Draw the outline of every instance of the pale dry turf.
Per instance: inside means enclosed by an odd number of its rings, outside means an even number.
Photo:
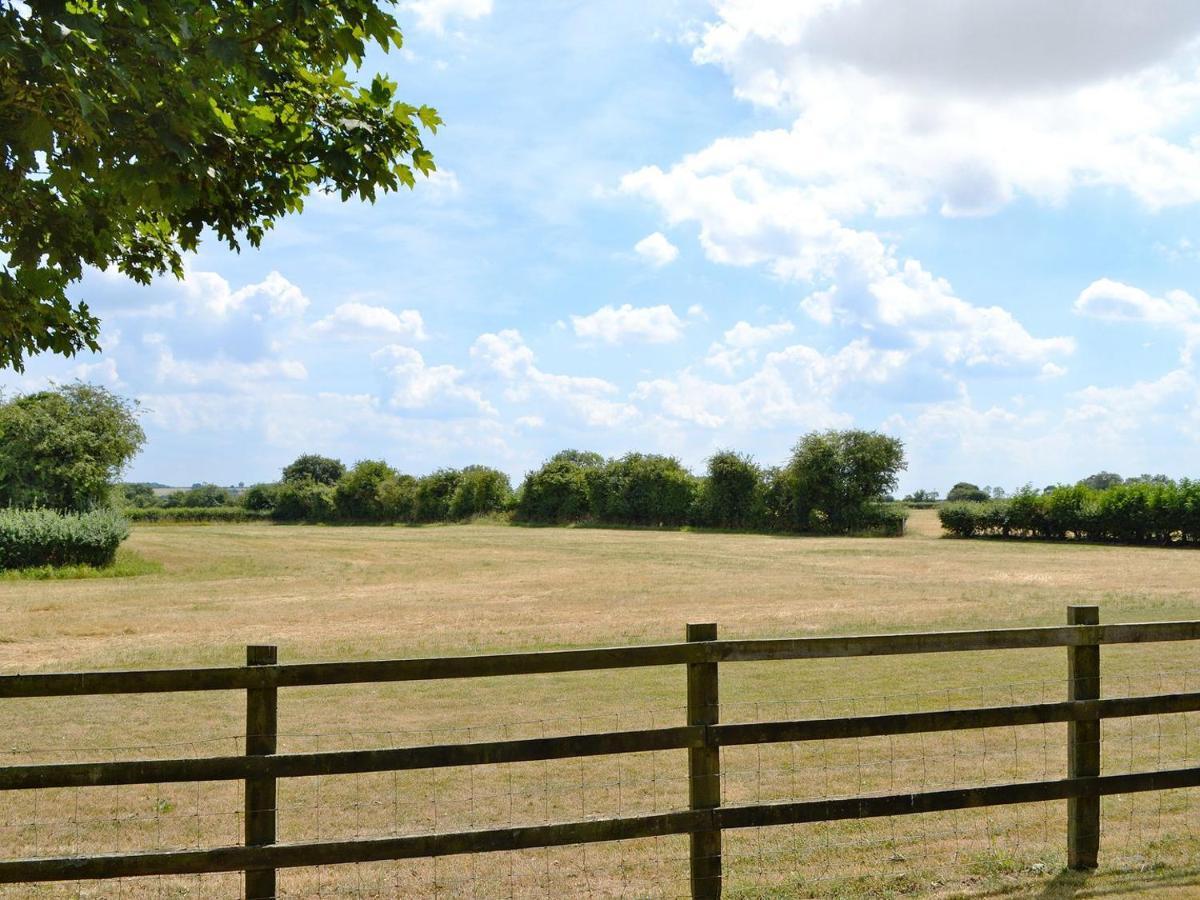
[[[932,513],[917,512],[904,539],[826,539],[668,532],[487,526],[343,528],[259,526],[138,526],[128,546],[163,570],[134,578],[0,582],[0,669],[17,672],[241,663],[248,643],[277,643],[282,662],[431,655],[679,641],[687,622],[718,622],[724,639],[1063,624],[1068,603],[1098,603],[1104,622],[1198,618],[1200,551],[941,540]],[[725,837],[727,897],[994,896],[1200,896],[1200,794],[1181,791],[1105,799],[1100,872],[1088,878],[1064,873],[1064,803],[871,821],[729,832]],[[687,806],[686,752],[675,751],[559,762],[281,781],[279,804],[280,841],[379,836],[667,811]],[[666,668],[462,681],[285,690],[280,701],[280,752],[516,738],[684,724],[684,672]],[[722,721],[733,722],[1064,700],[1065,650],[945,654],[878,659],[725,664],[721,668]],[[729,749],[723,751],[725,803],[801,800],[1063,777],[1066,726],[1049,726]],[[687,890],[686,837],[574,848],[280,872],[283,896],[683,896]],[[24,792],[0,796],[0,843],[6,856],[202,847],[241,842],[241,785],[233,783]],[[1,701],[5,760],[15,763],[242,753],[244,695],[233,693]],[[1200,765],[1200,716],[1189,714],[1104,723],[1104,773]],[[1186,643],[1103,649],[1105,697],[1200,690],[1200,646]],[[240,876],[201,876],[11,889],[4,896],[238,896]]]

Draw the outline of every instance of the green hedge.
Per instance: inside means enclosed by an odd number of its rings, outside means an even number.
[[[1127,483],[1097,491],[1082,485],[1057,487],[1041,495],[1026,489],[1009,500],[947,503],[938,512],[944,531],[960,537],[1028,538],[1056,540],[1066,539],[1127,544],[1188,545],[1200,543],[1200,482],[1185,480],[1175,483]]]
[[[210,522],[236,522],[267,521],[271,511],[247,509],[242,507],[224,506],[226,507],[170,507],[129,508],[124,511],[125,517],[134,522],[178,522],[187,523]]]
[[[105,566],[112,563],[119,545],[129,534],[128,521],[114,510],[101,510],[79,513],[62,513],[47,509],[9,509],[0,510],[0,569],[19,569],[40,566],[88,565]]]

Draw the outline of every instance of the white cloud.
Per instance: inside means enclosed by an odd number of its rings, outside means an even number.
[[[602,378],[563,375],[544,372],[536,366],[534,355],[517,330],[508,329],[481,335],[471,348],[470,355],[509,381],[505,396],[512,402],[526,402],[537,399],[556,401],[591,426],[615,426],[629,421],[637,412],[636,407],[609,398],[619,392],[616,386]]]
[[[382,362],[394,385],[389,404],[396,408],[409,410],[428,409],[437,405],[464,403],[474,411],[495,416],[496,410],[477,389],[462,384],[464,372],[453,365],[428,366],[418,350],[394,344],[372,354],[372,358]]]
[[[835,395],[849,386],[865,383],[879,384],[891,378],[905,362],[905,355],[896,351],[877,351],[858,339],[830,356],[805,345],[795,345],[767,355],[760,369],[741,381],[730,383],[713,382],[688,369],[671,379],[657,379],[640,382],[631,399],[655,403],[665,416],[705,428],[747,431],[786,425],[799,429],[843,426],[853,421],[849,415],[834,409]]]
[[[404,10],[413,13],[417,18],[417,24],[422,28],[438,34],[444,33],[448,22],[455,20],[478,20],[491,14],[493,7],[492,0],[411,0],[401,6]]]
[[[668,305],[636,308],[627,303],[619,307],[607,305],[587,316],[570,316],[575,335],[583,338],[596,339],[612,344],[633,340],[654,343],[667,343],[678,339],[682,336],[684,323]]]
[[[1083,290],[1075,301],[1074,308],[1077,313],[1109,321],[1137,321],[1149,324],[1166,325],[1184,325],[1200,322],[1200,304],[1189,294],[1179,290],[1168,292],[1164,298],[1153,297],[1141,289],[1102,277]]]
[[[388,338],[400,337],[421,340],[427,339],[422,316],[418,310],[408,309],[395,312],[385,307],[369,305],[357,302],[347,302],[336,307],[334,311],[314,324],[311,329],[315,334],[330,335],[346,339],[383,337]]]
[[[212,385],[221,385],[229,389],[244,389],[253,383],[271,380],[286,380],[301,381],[306,379],[308,375],[305,365],[298,360],[276,359],[263,359],[250,362],[241,362],[228,359],[219,353],[215,357],[201,361],[178,360],[162,340],[151,340],[150,344],[159,344],[159,352],[154,372],[158,382],[187,386]]]
[[[789,322],[781,322],[765,326],[753,326],[744,321],[740,321],[724,333],[722,341],[712,343],[705,359],[706,364],[731,376],[737,368],[756,361],[760,347],[792,333],[795,327]]]
[[[678,257],[679,251],[661,232],[654,232],[636,243],[634,248],[635,253],[645,261],[655,267],[662,267],[672,262]]]
[[[197,271],[188,269],[180,285],[189,308],[194,312],[222,320],[236,312],[245,311],[260,319],[266,314],[275,317],[292,317],[302,315],[309,305],[309,301],[298,287],[276,271],[271,271],[263,281],[232,290],[228,281],[217,273]]]

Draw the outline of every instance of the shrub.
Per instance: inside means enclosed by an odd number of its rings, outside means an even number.
[[[319,484],[336,485],[346,472],[346,466],[339,460],[315,454],[306,454],[299,457],[282,470],[282,479],[286,482],[295,482],[312,481]]]
[[[781,520],[792,529],[844,533],[860,529],[871,515],[871,508],[881,502],[896,487],[898,474],[906,466],[902,442],[881,433],[858,430],[830,431],[809,433],[797,444],[783,477],[778,479],[778,488],[784,492],[785,509]]]
[[[196,485],[189,489],[169,494],[163,501],[162,505],[168,508],[179,507],[192,508],[234,506],[234,495],[227,489],[210,483]]]
[[[580,521],[590,515],[592,504],[588,473],[601,471],[603,459],[596,465],[584,465],[559,453],[550,459],[538,470],[527,475],[521,487],[515,508],[518,521],[547,524],[561,524]]]
[[[131,508],[125,510],[124,515],[130,522],[155,523],[202,523],[206,522],[225,523],[260,521],[270,517],[271,512],[267,510],[253,510],[238,506],[223,506],[219,507],[165,507]]]
[[[379,521],[383,519],[383,509],[378,497],[379,486],[385,481],[396,476],[396,472],[382,460],[361,460],[341,476],[334,489],[334,502],[337,513],[341,518],[352,521]]]
[[[309,480],[282,483],[276,493],[276,504],[270,516],[277,521],[292,522],[304,521],[311,522],[328,522],[335,517],[334,490],[333,486]]]
[[[984,502],[990,499],[990,495],[975,484],[966,482],[958,482],[951,488],[946,497],[947,502],[969,501],[974,502]]]
[[[617,460],[610,461],[595,480],[602,489],[592,488],[592,509],[602,521],[617,524],[665,526],[686,524],[692,507],[697,487],[697,479],[674,458],[653,454],[630,453]]]
[[[506,509],[511,501],[512,489],[507,475],[497,470],[483,466],[468,466],[461,471],[449,503],[448,518],[461,520]]]
[[[698,523],[720,528],[739,529],[758,527],[762,524],[764,510],[762,473],[749,457],[732,451],[720,451],[708,459],[707,476],[698,487],[696,519]]]
[[[98,567],[112,564],[119,544],[129,535],[127,520],[113,510],[103,509],[80,513],[55,511],[47,509],[9,509],[0,510],[0,569],[17,569],[41,566],[89,565]]]
[[[259,512],[272,510],[276,506],[280,485],[272,483],[259,483],[251,486],[244,491],[239,499],[240,503],[245,509]]]
[[[415,522],[416,509],[417,480],[410,475],[396,474],[381,481],[377,487],[376,496],[384,520],[391,522]]]
[[[416,486],[415,519],[419,522],[437,522],[449,520],[452,499],[461,479],[461,472],[453,469],[440,469],[419,479]]]

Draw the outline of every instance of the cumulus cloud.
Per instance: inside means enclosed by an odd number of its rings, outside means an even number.
[[[415,15],[419,27],[440,34],[444,33],[449,22],[456,20],[478,20],[491,14],[493,7],[492,0],[412,0],[402,5],[402,9]]]
[[[786,425],[801,429],[849,425],[851,416],[834,408],[837,394],[850,385],[885,382],[904,364],[904,354],[897,351],[878,351],[863,341],[857,339],[833,354],[825,354],[809,346],[795,345],[766,355],[761,368],[743,380],[732,383],[713,382],[688,369],[673,378],[641,381],[631,399],[655,404],[663,416],[709,429],[730,429],[742,431]]]
[[[409,410],[423,410],[437,406],[446,411],[458,404],[464,404],[473,411],[495,416],[496,410],[477,389],[463,384],[464,372],[453,365],[427,366],[421,353],[410,347],[394,344],[372,354],[372,358],[382,363],[394,386],[389,403],[395,408]]]
[[[790,334],[795,330],[791,322],[781,322],[764,326],[754,326],[744,321],[740,321],[724,333],[722,341],[714,342],[710,347],[705,360],[706,364],[729,375],[742,366],[756,361],[760,347]]]
[[[1190,365],[1196,346],[1200,344],[1200,305],[1194,297],[1181,290],[1168,291],[1163,297],[1156,297],[1139,288],[1103,277],[1093,282],[1080,293],[1074,304],[1074,311],[1078,314],[1111,322],[1130,322],[1156,326],[1167,326],[1173,328],[1184,338],[1182,358],[1185,365]]]
[[[406,309],[396,312],[382,306],[374,306],[356,302],[349,302],[338,305],[333,312],[313,324],[312,332],[319,335],[327,335],[345,339],[402,337],[417,340],[427,340],[423,319],[419,311],[412,309]]]
[[[628,303],[618,307],[607,305],[586,316],[570,316],[574,332],[579,337],[599,340],[611,344],[617,344],[632,340],[653,343],[665,343],[677,340],[682,336],[684,323],[667,304],[650,307],[634,307]]]
[[[662,267],[672,262],[678,257],[679,251],[661,232],[654,232],[636,243],[634,247],[635,253],[642,259],[654,267]]]
[[[159,382],[186,386],[221,385],[229,389],[241,389],[252,383],[273,380],[303,381],[308,375],[306,367],[299,360],[277,359],[263,359],[250,362],[239,362],[225,358],[220,354],[212,358],[201,361],[178,360],[165,343],[160,343],[158,358],[154,369],[156,378]]]
[[[615,385],[601,378],[547,373],[536,366],[534,354],[517,330],[508,329],[495,333],[482,334],[474,343],[470,352],[472,357],[509,382],[505,394],[511,402],[550,401],[558,403],[590,426],[615,426],[629,421],[638,412],[632,405],[611,399],[619,391]]]
[[[228,281],[217,273],[189,270],[180,284],[187,304],[191,311],[224,320],[236,312],[247,312],[258,318],[268,314],[273,317],[292,317],[302,315],[309,305],[309,300],[300,289],[277,271],[271,271],[263,281],[233,290]]]

